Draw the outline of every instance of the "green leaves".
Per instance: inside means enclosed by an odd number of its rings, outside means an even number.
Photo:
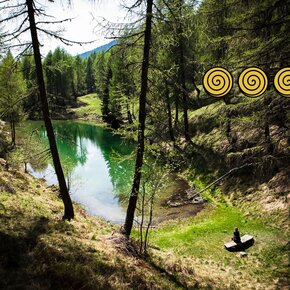
[[[9,51],[2,61],[0,65],[0,117],[8,121],[11,117],[12,113],[15,120],[19,119],[22,111],[22,105],[24,98],[26,87],[17,63],[15,61],[10,51]]]

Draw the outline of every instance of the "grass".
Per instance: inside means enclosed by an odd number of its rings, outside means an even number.
[[[101,110],[101,105],[102,101],[101,100],[97,95],[98,94],[87,94],[89,95],[82,96],[78,98],[78,103],[79,107],[71,109],[76,115],[77,118],[94,119],[101,120],[102,113]]]
[[[203,281],[212,280],[210,283],[219,289],[233,288],[242,289],[251,289],[250,286],[259,289],[274,289],[286,284],[288,256],[286,247],[287,241],[287,235],[279,230],[271,227],[265,224],[260,220],[253,220],[246,216],[240,211],[232,206],[224,204],[208,205],[206,210],[199,213],[196,217],[185,220],[177,220],[173,222],[169,222],[156,230],[152,230],[150,238],[152,244],[162,250],[153,252],[154,259],[165,268],[174,269],[178,263],[179,269],[175,274],[181,276],[179,277],[189,284],[193,276],[200,277]],[[248,256],[244,258],[237,257],[235,253],[227,252],[223,247],[224,243],[230,241],[235,227],[239,227],[242,234],[250,234],[254,236],[255,240],[254,246],[248,250]],[[191,269],[194,274],[190,275],[183,269]]]
[[[0,194],[0,289],[8,289],[126,289],[180,289],[177,285],[143,260],[124,253],[116,248],[111,242],[112,232],[117,231],[116,227],[100,219],[88,216],[81,207],[75,204],[76,218],[70,222],[61,220],[63,209],[62,203],[58,197],[58,192],[48,188],[44,184],[28,175],[18,171],[5,171],[0,165],[0,179],[1,183]],[[11,191],[5,184],[10,184],[16,191]]]
[[[0,288],[5,289],[177,289],[181,288],[230,289],[282,289],[286,284],[288,258],[286,248],[287,234],[264,223],[260,220],[255,220],[225,202],[220,201],[210,205],[196,216],[188,219],[168,221],[151,231],[150,242],[160,250],[152,250],[149,263],[141,259],[126,255],[114,247],[108,239],[113,231],[118,231],[116,227],[100,219],[87,216],[82,208],[76,205],[76,219],[71,222],[61,221],[63,207],[55,192],[30,176],[18,171],[6,171],[0,167],[0,185],[9,185],[0,187]],[[256,242],[248,251],[248,258],[239,258],[223,249],[223,243],[229,241],[235,226],[240,228],[241,233],[248,233],[254,235]],[[160,268],[164,271],[162,275]]]

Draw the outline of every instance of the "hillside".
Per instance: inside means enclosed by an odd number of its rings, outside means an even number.
[[[259,114],[260,100],[249,101],[245,99],[244,103],[227,105],[222,100],[190,111],[190,126],[192,137],[192,144],[186,146],[180,137],[177,143],[183,153],[173,154],[175,162],[186,156],[191,165],[182,169],[182,175],[188,178],[198,191],[202,189],[216,178],[233,167],[229,160],[236,162],[236,167],[247,162],[258,162],[261,171],[266,165],[269,174],[267,179],[258,177],[264,174],[249,175],[248,171],[230,175],[215,186],[203,192],[203,198],[207,201],[203,210],[195,216],[164,221],[151,230],[149,255],[146,259],[136,257],[129,252],[118,234],[119,227],[88,215],[80,207],[76,205],[76,219],[71,222],[61,221],[62,204],[55,188],[49,188],[41,181],[36,180],[30,176],[14,169],[7,171],[3,160],[0,168],[1,214],[0,234],[2,241],[0,251],[1,261],[0,280],[4,289],[81,289],[185,289],[189,288],[214,289],[287,289],[287,265],[289,249],[288,201],[290,180],[286,178],[289,171],[287,137],[287,131],[279,127],[275,118],[271,119],[270,132],[274,149],[271,154],[267,151],[256,151],[255,147],[264,148],[263,129],[255,126],[253,113]],[[254,235],[255,245],[248,250],[248,256],[243,258],[223,250],[223,243],[228,242],[236,225],[242,232]],[[100,103],[97,95],[88,95],[80,98],[80,107],[74,112],[82,118],[87,116],[95,120],[100,111]],[[224,127],[226,108],[236,113],[232,121],[232,132],[238,134],[236,150],[232,151]],[[273,108],[279,104],[287,108],[288,100],[273,96]],[[279,167],[273,170],[263,159],[267,160],[269,154]],[[156,141],[151,145],[156,147],[157,137],[150,134],[149,129],[146,136]],[[183,211],[183,206],[172,208],[172,212]],[[133,241],[139,237],[134,230]],[[247,153],[248,158],[239,158]],[[159,140],[159,146],[166,146]]]
[[[116,40],[114,40],[104,45],[97,47],[96,48],[89,51],[87,51],[78,55],[83,59],[89,57],[90,55],[94,53],[98,53],[102,51],[106,51],[112,47],[112,46],[116,44]]]
[[[76,219],[71,222],[61,221],[62,204],[57,197],[57,191],[53,188],[49,188],[42,182],[37,180],[26,174],[15,170],[7,171],[0,164],[0,242],[0,289],[118,289],[180,289],[177,285],[143,260],[127,254],[122,248],[122,243],[117,243],[118,248],[114,246],[114,240],[118,240],[117,227],[99,219],[87,215],[80,207],[76,206]],[[1,164],[5,163],[2,158]]]
[[[74,57],[60,45],[43,57],[47,36],[67,45],[82,44],[71,40],[69,34],[61,26],[70,21],[53,3],[44,6],[44,1],[28,0],[21,2],[0,1],[0,9],[5,30],[0,33],[0,289],[43,290],[154,289],[289,290],[290,227],[289,220],[290,179],[290,1],[268,0],[136,1],[127,5],[121,1],[109,1],[109,15],[100,18],[96,14],[107,9],[102,4],[92,8],[86,5],[76,13],[91,18],[91,29],[86,28],[80,17],[75,23],[81,30],[74,29],[74,39],[84,39],[87,32],[94,31],[96,38],[101,39],[97,34],[118,39]],[[126,13],[115,22],[113,4]],[[243,235],[248,235],[249,244],[244,244]],[[22,35],[27,33],[32,37],[24,41]]]
[[[76,218],[70,222],[61,220],[62,205],[56,187],[47,187],[43,182],[17,170],[6,170],[2,158],[0,168],[0,217],[0,289],[7,289],[248,289],[253,286],[257,289],[287,289],[287,231],[283,232],[269,220],[254,219],[248,214],[236,209],[226,200],[219,199],[217,194],[200,214],[191,218],[164,222],[152,230],[149,254],[148,258],[139,258],[118,233],[119,227],[97,218],[88,216],[80,206],[76,205]],[[224,250],[222,244],[230,238],[233,225],[238,225],[243,231],[255,235],[256,244],[248,251],[248,257],[241,258]]]

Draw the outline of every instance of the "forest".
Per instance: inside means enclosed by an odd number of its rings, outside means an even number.
[[[59,1],[1,0],[0,5],[0,284],[0,289],[288,289],[289,285],[290,103],[290,0],[170,0],[118,1],[132,18],[127,23],[113,23],[105,19],[95,24],[108,38],[109,44],[83,54],[71,55],[67,49],[70,45],[83,44],[50,29],[50,25],[72,20],[56,19],[47,14],[47,6],[54,6]],[[60,46],[43,55],[42,34],[58,40]],[[242,238],[237,240],[235,228],[239,229]],[[65,1],[69,10],[75,1]],[[28,41],[23,40],[23,35],[30,36]]]

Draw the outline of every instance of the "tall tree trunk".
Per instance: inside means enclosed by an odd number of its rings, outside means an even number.
[[[269,154],[273,154],[274,147],[271,138],[270,130],[269,117],[270,113],[269,111],[269,107],[272,101],[272,98],[270,97],[265,97],[264,102],[264,108],[265,106],[264,115],[264,128],[265,146],[266,152]]]
[[[127,107],[127,119],[129,124],[133,124],[133,120],[129,105],[128,100],[126,105]]]
[[[28,9],[28,13],[32,43],[34,53],[34,57],[40,97],[42,109],[43,117],[46,129],[55,170],[58,180],[60,191],[61,196],[64,204],[64,214],[63,219],[70,219],[74,218],[74,212],[73,207],[66,183],[59,156],[57,146],[50,116],[47,98],[44,80],[42,64],[36,25],[35,21],[35,17],[34,0],[26,0],[26,4]]]
[[[177,88],[174,89],[175,99],[175,115],[174,126],[176,127],[178,123],[179,117],[179,93]]]
[[[129,237],[132,229],[137,200],[138,195],[140,186],[141,176],[141,171],[143,163],[144,147],[144,137],[146,114],[146,101],[148,81],[149,56],[151,36],[152,12],[153,0],[147,0],[146,17],[143,54],[143,58],[141,76],[141,89],[139,103],[139,114],[138,137],[138,143],[136,159],[134,176],[131,194],[129,200],[125,222],[124,227],[124,233]]]
[[[10,121],[11,137],[11,144],[12,148],[14,148],[16,143],[16,139],[15,126],[14,116],[13,111],[10,115]]]
[[[175,142],[175,140],[173,128],[172,121],[171,108],[169,94],[169,90],[167,81],[165,81],[165,91],[166,103],[168,118],[168,124],[170,140],[173,142]]]
[[[179,22],[177,31],[178,43],[178,50],[179,72],[179,81],[180,89],[182,97],[183,112],[184,128],[184,136],[186,140],[186,141],[190,141],[189,129],[188,118],[188,104],[187,99],[188,95],[186,86],[185,73],[185,68],[184,47],[184,39],[183,35],[182,18],[182,10],[183,0],[179,0]]]
[[[12,136],[13,148],[16,144],[16,134],[15,125],[15,121],[13,117],[12,122],[12,130],[13,134]]]

